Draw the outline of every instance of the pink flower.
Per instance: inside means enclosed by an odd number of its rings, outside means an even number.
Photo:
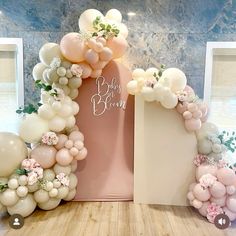
[[[195,158],[193,162],[194,162],[194,164],[198,167],[199,166],[206,161],[207,156],[206,155],[198,154]]]
[[[60,182],[63,186],[67,186],[68,188],[69,184],[69,180],[68,176],[65,175],[65,173],[59,173],[56,177]]]
[[[223,168],[228,166],[228,164],[225,160],[221,159],[222,160],[219,160],[217,165],[219,169],[220,168]]]
[[[38,178],[37,173],[33,172],[29,172],[31,173],[28,173],[28,177],[27,178],[29,186],[30,185],[31,185],[35,184],[38,180]]]
[[[188,99],[188,93],[185,91],[177,91],[176,93],[177,97],[180,102],[186,102]]]
[[[82,67],[76,64],[73,64],[70,69],[73,75],[77,77],[81,77],[83,72],[83,69],[81,68]]]
[[[22,168],[28,171],[30,171],[37,167],[40,167],[40,164],[35,161],[37,160],[31,159],[24,159],[22,162]]]
[[[208,205],[207,210],[207,220],[208,218],[209,222],[214,223],[214,220],[216,216],[223,213],[223,209],[218,205],[216,203],[212,203]]]
[[[55,134],[57,133],[52,132],[49,132],[45,133],[42,137],[42,141],[44,144],[51,145],[55,145],[57,144],[59,139],[57,135]]]
[[[151,87],[152,89],[157,82],[157,80],[155,79],[149,79],[145,80],[145,86],[147,87]]]
[[[204,188],[206,189],[206,188],[210,187],[216,182],[217,178],[214,176],[210,174],[206,174],[202,176],[199,180],[200,185]]]

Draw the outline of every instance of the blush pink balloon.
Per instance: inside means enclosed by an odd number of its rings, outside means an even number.
[[[99,77],[102,73],[102,70],[93,70],[90,76],[91,78],[95,78]]]
[[[209,190],[207,188],[205,189],[199,184],[198,184],[194,187],[193,191],[193,194],[197,200],[201,201],[205,201],[209,200],[211,196]]]
[[[233,170],[229,168],[220,168],[217,172],[217,176],[218,180],[224,184],[225,185],[234,185],[236,182],[236,178],[235,174]]]
[[[64,147],[65,143],[69,140],[68,139],[67,135],[63,134],[59,134],[58,137],[59,138],[58,141],[57,145],[55,145],[55,147],[58,151],[59,150]]]
[[[56,154],[57,150],[52,146],[44,145],[45,144],[37,146],[35,149],[34,148],[31,152],[30,156],[31,158],[36,160],[41,166],[43,168],[51,168],[56,162]]]
[[[195,93],[193,89],[188,85],[186,85],[184,89],[185,93],[186,91],[188,95],[191,96],[195,96]]]
[[[197,183],[195,182],[193,183],[191,183],[189,187],[189,191],[192,191],[195,186]]]
[[[192,202],[193,207],[197,208],[195,209],[200,209],[202,207],[203,203],[200,201],[196,199],[195,198]]]
[[[207,216],[207,207],[208,207],[210,203],[208,200],[207,202],[203,202],[202,207],[199,209],[198,210],[201,215],[205,217]]]
[[[72,161],[73,160],[73,156],[70,153],[68,149],[64,148],[63,148],[57,152],[56,156],[56,160],[59,165],[65,166],[69,165]]]
[[[113,54],[113,58],[121,58],[119,57],[123,56],[127,49],[128,45],[128,44],[125,38],[124,37],[119,35],[118,37],[113,37],[113,38],[108,40],[107,42],[107,46],[112,50]]]
[[[217,172],[217,167],[213,165],[202,164],[204,165],[199,165],[201,166],[197,167],[196,172],[196,178],[199,182],[199,180],[202,176],[206,174],[210,174],[214,176],[216,176]]]
[[[78,64],[82,69],[82,77],[81,75],[82,79],[84,79],[90,77],[91,73],[92,73],[92,69],[87,63],[83,62],[84,63],[78,63]]]
[[[81,141],[79,140],[74,142],[74,147],[75,147],[79,150],[83,149],[84,145],[85,144]]]
[[[229,217],[230,221],[234,221],[236,218],[236,213],[235,213],[231,211],[226,207],[223,207],[223,210],[225,214]]]
[[[71,140],[75,142],[79,140],[83,142],[84,140],[84,135],[80,132],[78,131],[74,131],[70,133],[69,138]]]
[[[198,106],[200,110],[202,113],[202,114],[201,118],[200,118],[202,122],[206,122],[206,121],[208,117],[208,107],[206,103],[202,102],[203,103],[199,103]]]
[[[75,156],[76,161],[77,160],[81,160],[85,159],[86,155],[87,157],[87,153],[88,153],[86,148],[83,148],[83,149],[79,151],[78,155]]]
[[[84,57],[86,61],[90,64],[94,64],[98,62],[99,61],[99,57],[97,52],[92,49],[88,49],[85,53]]]
[[[112,59],[113,55],[113,53],[111,49],[107,47],[104,47],[100,53],[99,52],[99,57],[101,61],[110,61]]]
[[[182,103],[178,103],[177,107],[176,105],[176,110],[181,114],[183,114],[186,110],[187,112],[187,103],[184,102],[182,105]]]
[[[212,197],[211,196],[210,201],[213,202],[222,207],[225,206],[226,202],[226,195],[220,198],[216,198]]]
[[[69,151],[72,156],[74,156],[78,155],[79,151],[76,147],[72,147]]]
[[[234,185],[230,185],[226,187],[227,194],[232,195],[235,193],[236,189]]]
[[[223,197],[226,193],[226,189],[224,185],[221,182],[217,181],[210,187],[209,191],[210,189],[210,192],[214,198],[219,198]]]
[[[185,128],[189,131],[195,131],[200,129],[201,127],[201,123],[200,119],[196,119],[192,118],[192,119],[185,120]]]
[[[86,46],[83,39],[81,37],[79,33],[74,32],[66,34],[61,40],[60,45],[61,52],[66,59],[72,62],[78,63],[84,60],[84,54],[86,50]]]
[[[98,61],[97,63],[93,64],[91,64],[91,67],[96,70],[102,70],[108,63],[108,61]]]
[[[191,190],[189,193],[188,191],[187,198],[189,201],[193,201],[195,198]]]
[[[183,117],[186,121],[187,120],[192,118],[192,113],[190,111],[186,111],[183,113]]]
[[[228,209],[234,213],[236,213],[236,195],[231,195],[233,196],[228,196],[226,200],[226,205]]]

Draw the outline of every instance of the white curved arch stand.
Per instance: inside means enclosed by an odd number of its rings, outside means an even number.
[[[145,102],[141,96],[135,96],[135,141],[134,164],[134,201],[137,203],[156,204],[184,206],[189,205],[186,197],[190,183],[194,182],[194,178],[195,172],[193,162],[194,157],[197,155],[197,142],[195,133],[186,131],[182,116],[174,109],[169,110],[154,102]]]

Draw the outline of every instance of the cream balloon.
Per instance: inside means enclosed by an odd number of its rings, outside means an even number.
[[[11,206],[16,204],[19,199],[19,197],[17,195],[15,190],[10,189],[6,189],[4,192],[0,193],[0,202],[5,206]]]
[[[61,199],[65,198],[68,194],[69,192],[69,188],[64,186],[62,186],[58,188],[58,194],[56,198]]]
[[[145,77],[146,73],[142,68],[139,68],[135,69],[132,73],[133,80],[134,78],[135,80],[141,77]]]
[[[42,137],[43,134],[49,131],[49,129],[48,122],[40,117],[40,116],[34,113],[33,113],[25,116],[22,120],[19,127],[19,135],[25,142],[32,143],[36,143],[40,141]]]
[[[75,188],[76,188],[77,184],[78,184],[78,180],[76,175],[72,173],[69,175],[69,189],[71,190]]]
[[[51,169],[45,169],[43,173],[43,179],[45,179],[47,181],[53,181],[55,177],[55,174],[53,170]]]
[[[206,122],[204,123],[203,123],[200,130],[196,131],[197,139],[199,140],[203,138],[205,138],[210,134],[217,135],[219,134],[219,130],[217,126],[214,124],[210,122]]]
[[[41,203],[38,204],[38,207],[43,210],[50,210],[54,209],[60,204],[61,200],[61,199],[54,198],[50,198],[47,202]]]
[[[58,44],[54,43],[47,43],[43,45],[39,51],[39,57],[42,63],[46,65],[47,66],[49,66],[52,61],[54,57],[60,58],[62,59],[63,57],[60,50],[60,46]]]
[[[14,134],[5,132],[0,132],[0,163],[1,161],[0,168],[0,177],[6,177],[11,175],[14,171],[16,169],[20,166],[21,162],[27,157],[28,150],[27,152],[27,147],[23,141],[20,137]]]
[[[155,96],[154,91],[151,87],[143,87],[141,91],[141,95],[142,95],[145,101],[151,102],[155,100]]]
[[[73,189],[69,191],[68,195],[64,198],[63,199],[63,200],[68,201],[70,201],[74,199],[76,194],[76,189]]]
[[[105,18],[112,20],[113,20],[120,23],[122,20],[122,15],[120,11],[116,9],[111,9],[106,13]]]
[[[25,198],[21,198],[15,205],[8,207],[7,208],[8,213],[11,215],[15,214],[19,214],[23,216],[24,217],[26,217],[33,213],[36,207],[36,203],[32,195],[33,194],[28,194]]]
[[[37,203],[43,203],[48,201],[49,199],[49,197],[48,192],[42,189],[39,190],[34,193],[34,198]]]
[[[64,166],[62,166],[57,163],[57,164],[54,165],[53,169],[56,175],[61,174],[59,173],[64,173],[65,175],[69,175],[71,172],[71,167],[70,165]]]
[[[35,81],[38,80],[44,81],[43,76],[43,74],[44,70],[48,67],[46,66],[42,63],[39,63],[34,66],[32,74],[33,74],[33,77]]]
[[[136,80],[133,80],[129,81],[126,87],[127,87],[127,90],[129,94],[134,95],[139,92],[138,82]]]
[[[59,116],[55,116],[54,118],[49,121],[49,127],[51,131],[58,132],[62,131],[65,127],[66,126],[66,122],[65,119],[64,119]]]
[[[55,115],[55,113],[52,108],[49,104],[44,104],[40,106],[38,110],[38,115],[43,119],[47,120],[52,119]]]
[[[104,16],[101,12],[95,9],[88,9],[85,11],[80,15],[78,23],[79,25],[80,30],[84,32],[90,31],[93,32],[94,30],[93,25],[93,21],[97,18],[95,17],[100,17],[102,21],[104,17]]]
[[[118,28],[120,32],[118,33],[120,34],[126,39],[128,36],[128,29],[126,25],[122,23],[118,25]]]

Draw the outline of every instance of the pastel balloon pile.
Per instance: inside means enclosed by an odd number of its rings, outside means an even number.
[[[165,70],[161,69],[154,68],[150,68],[145,71],[139,68],[133,71],[133,79],[127,84],[127,88],[128,92],[132,95],[138,95],[142,96],[145,101],[150,102],[156,102],[161,104],[164,108],[169,109],[177,108],[177,111],[182,114],[185,122],[185,126],[188,131],[195,131],[201,128],[202,123],[206,121],[208,110],[206,104],[197,98],[192,88],[187,85],[187,80],[185,74],[180,70],[176,68],[169,68]]]
[[[128,35],[127,27],[122,22],[122,15],[117,9],[110,9],[105,16],[97,10],[90,9],[83,12],[79,18],[79,24],[80,32],[72,32],[65,35],[59,43],[45,43],[39,51],[40,62],[33,67],[33,76],[36,87],[40,88],[41,94],[39,104],[17,109],[17,113],[25,113],[19,125],[19,136],[8,133],[0,133],[0,159],[1,163],[0,170],[0,211],[6,209],[9,214],[20,214],[25,217],[31,214],[37,206],[44,210],[50,210],[58,206],[62,200],[69,201],[75,197],[78,179],[74,173],[77,168],[77,162],[86,158],[88,152],[84,144],[84,137],[76,125],[76,116],[80,109],[78,103],[74,101],[77,97],[84,78],[98,78],[102,73],[103,68],[112,60],[121,57],[125,52],[128,45],[126,39]],[[26,143],[32,148],[27,148]]]

